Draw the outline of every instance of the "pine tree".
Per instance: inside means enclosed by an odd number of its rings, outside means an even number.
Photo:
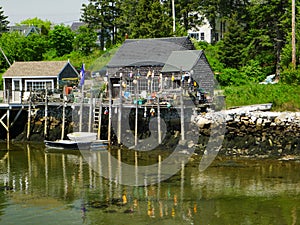
[[[81,17],[81,21],[85,22],[88,26],[89,27],[94,29],[98,31],[98,33],[100,41],[100,49],[104,49],[105,45],[105,41],[107,41],[111,39],[111,35],[115,29],[114,24],[115,8],[115,1],[101,0],[90,0],[90,3],[86,5],[84,3],[82,9],[83,13]]]
[[[8,31],[8,27],[9,21],[7,19],[8,17],[4,15],[4,10],[3,12],[1,5],[0,7],[0,34],[4,32]]]

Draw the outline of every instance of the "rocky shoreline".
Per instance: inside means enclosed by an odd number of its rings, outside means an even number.
[[[276,112],[254,111],[249,111],[242,109],[232,109],[213,113],[213,112],[200,115],[194,118],[194,121],[200,129],[200,143],[198,144],[200,151],[205,151],[207,141],[212,125],[221,123],[214,118],[223,117],[222,123],[226,126],[224,138],[219,154],[229,156],[240,156],[264,158],[267,157],[274,157],[284,159],[296,159],[300,154],[300,112]]]

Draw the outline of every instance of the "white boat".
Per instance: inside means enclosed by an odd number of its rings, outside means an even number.
[[[46,147],[48,148],[63,149],[72,149],[76,150],[81,149],[89,149],[91,145],[92,142],[77,142],[70,140],[63,140],[49,141],[45,140],[44,142]]]
[[[80,142],[91,142],[96,141],[97,137],[97,133],[85,132],[75,132],[67,134],[67,136],[71,141]]]

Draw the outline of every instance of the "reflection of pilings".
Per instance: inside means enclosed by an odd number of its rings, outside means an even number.
[[[80,186],[81,188],[83,185],[83,157],[84,156],[80,155],[79,162],[79,171],[78,178]]]
[[[111,154],[108,150],[107,152],[108,160],[108,169],[109,185],[109,199],[112,199],[112,175],[111,160]]]
[[[28,178],[29,176],[28,181],[31,185],[32,170],[31,161],[31,159],[30,148],[28,144],[27,145],[27,153],[28,167]],[[26,190],[28,189],[26,186]],[[27,187],[28,185],[28,184],[27,182]]]
[[[160,189],[161,183],[160,185],[161,179],[161,155],[159,155],[158,158],[158,170],[157,185],[158,185],[157,190],[157,200],[161,199],[160,198]]]
[[[137,151],[135,151],[135,172],[136,182],[136,186],[138,186],[138,158]]]
[[[68,189],[68,183],[66,173],[66,167],[65,160],[65,156],[66,155],[62,154],[62,164],[63,174],[64,190],[64,197],[66,200]]]
[[[183,204],[184,194],[184,180],[185,176],[184,173],[185,165],[184,161],[182,161],[181,166],[181,187],[180,191],[181,195],[180,197],[181,205]]]
[[[93,183],[93,177],[92,172],[93,172],[92,168],[91,164],[92,166],[92,159],[93,158],[89,157],[88,162],[90,166],[89,167],[89,186],[90,188],[94,186]]]
[[[122,169],[121,165],[122,161],[121,156],[121,149],[118,149],[118,176],[119,174],[118,179],[118,183],[121,184],[122,184]],[[120,184],[119,186],[121,187]]]
[[[101,153],[99,152],[97,152],[97,157],[98,155],[97,159],[98,159],[97,161],[98,165],[99,181],[100,196],[102,200],[103,195],[103,191],[102,176],[102,168],[101,157]]]
[[[45,183],[46,197],[48,194],[48,155],[46,152],[44,156],[45,162]]]

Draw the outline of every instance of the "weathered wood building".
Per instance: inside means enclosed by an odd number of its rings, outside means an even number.
[[[213,94],[214,80],[214,74],[207,60],[203,51],[196,50],[191,40],[187,37],[170,37],[166,38],[140,39],[127,39],[110,61],[107,66],[107,74],[109,78],[112,89],[112,96],[115,98],[119,96],[120,84],[123,88],[125,97],[131,96],[135,91],[135,85],[138,85],[139,98],[152,96],[156,93],[165,90],[170,90],[178,88],[183,84],[189,82],[189,85],[194,85],[194,80],[197,84],[197,87],[208,93]]]
[[[65,84],[69,82],[78,82],[79,75],[76,69],[72,65],[69,61],[32,61],[30,62],[14,62],[8,70],[2,76],[4,85],[4,89],[5,99],[9,99],[10,102],[20,102],[24,97],[28,96],[28,92],[32,91],[43,90],[52,90],[59,89],[60,85]]]

